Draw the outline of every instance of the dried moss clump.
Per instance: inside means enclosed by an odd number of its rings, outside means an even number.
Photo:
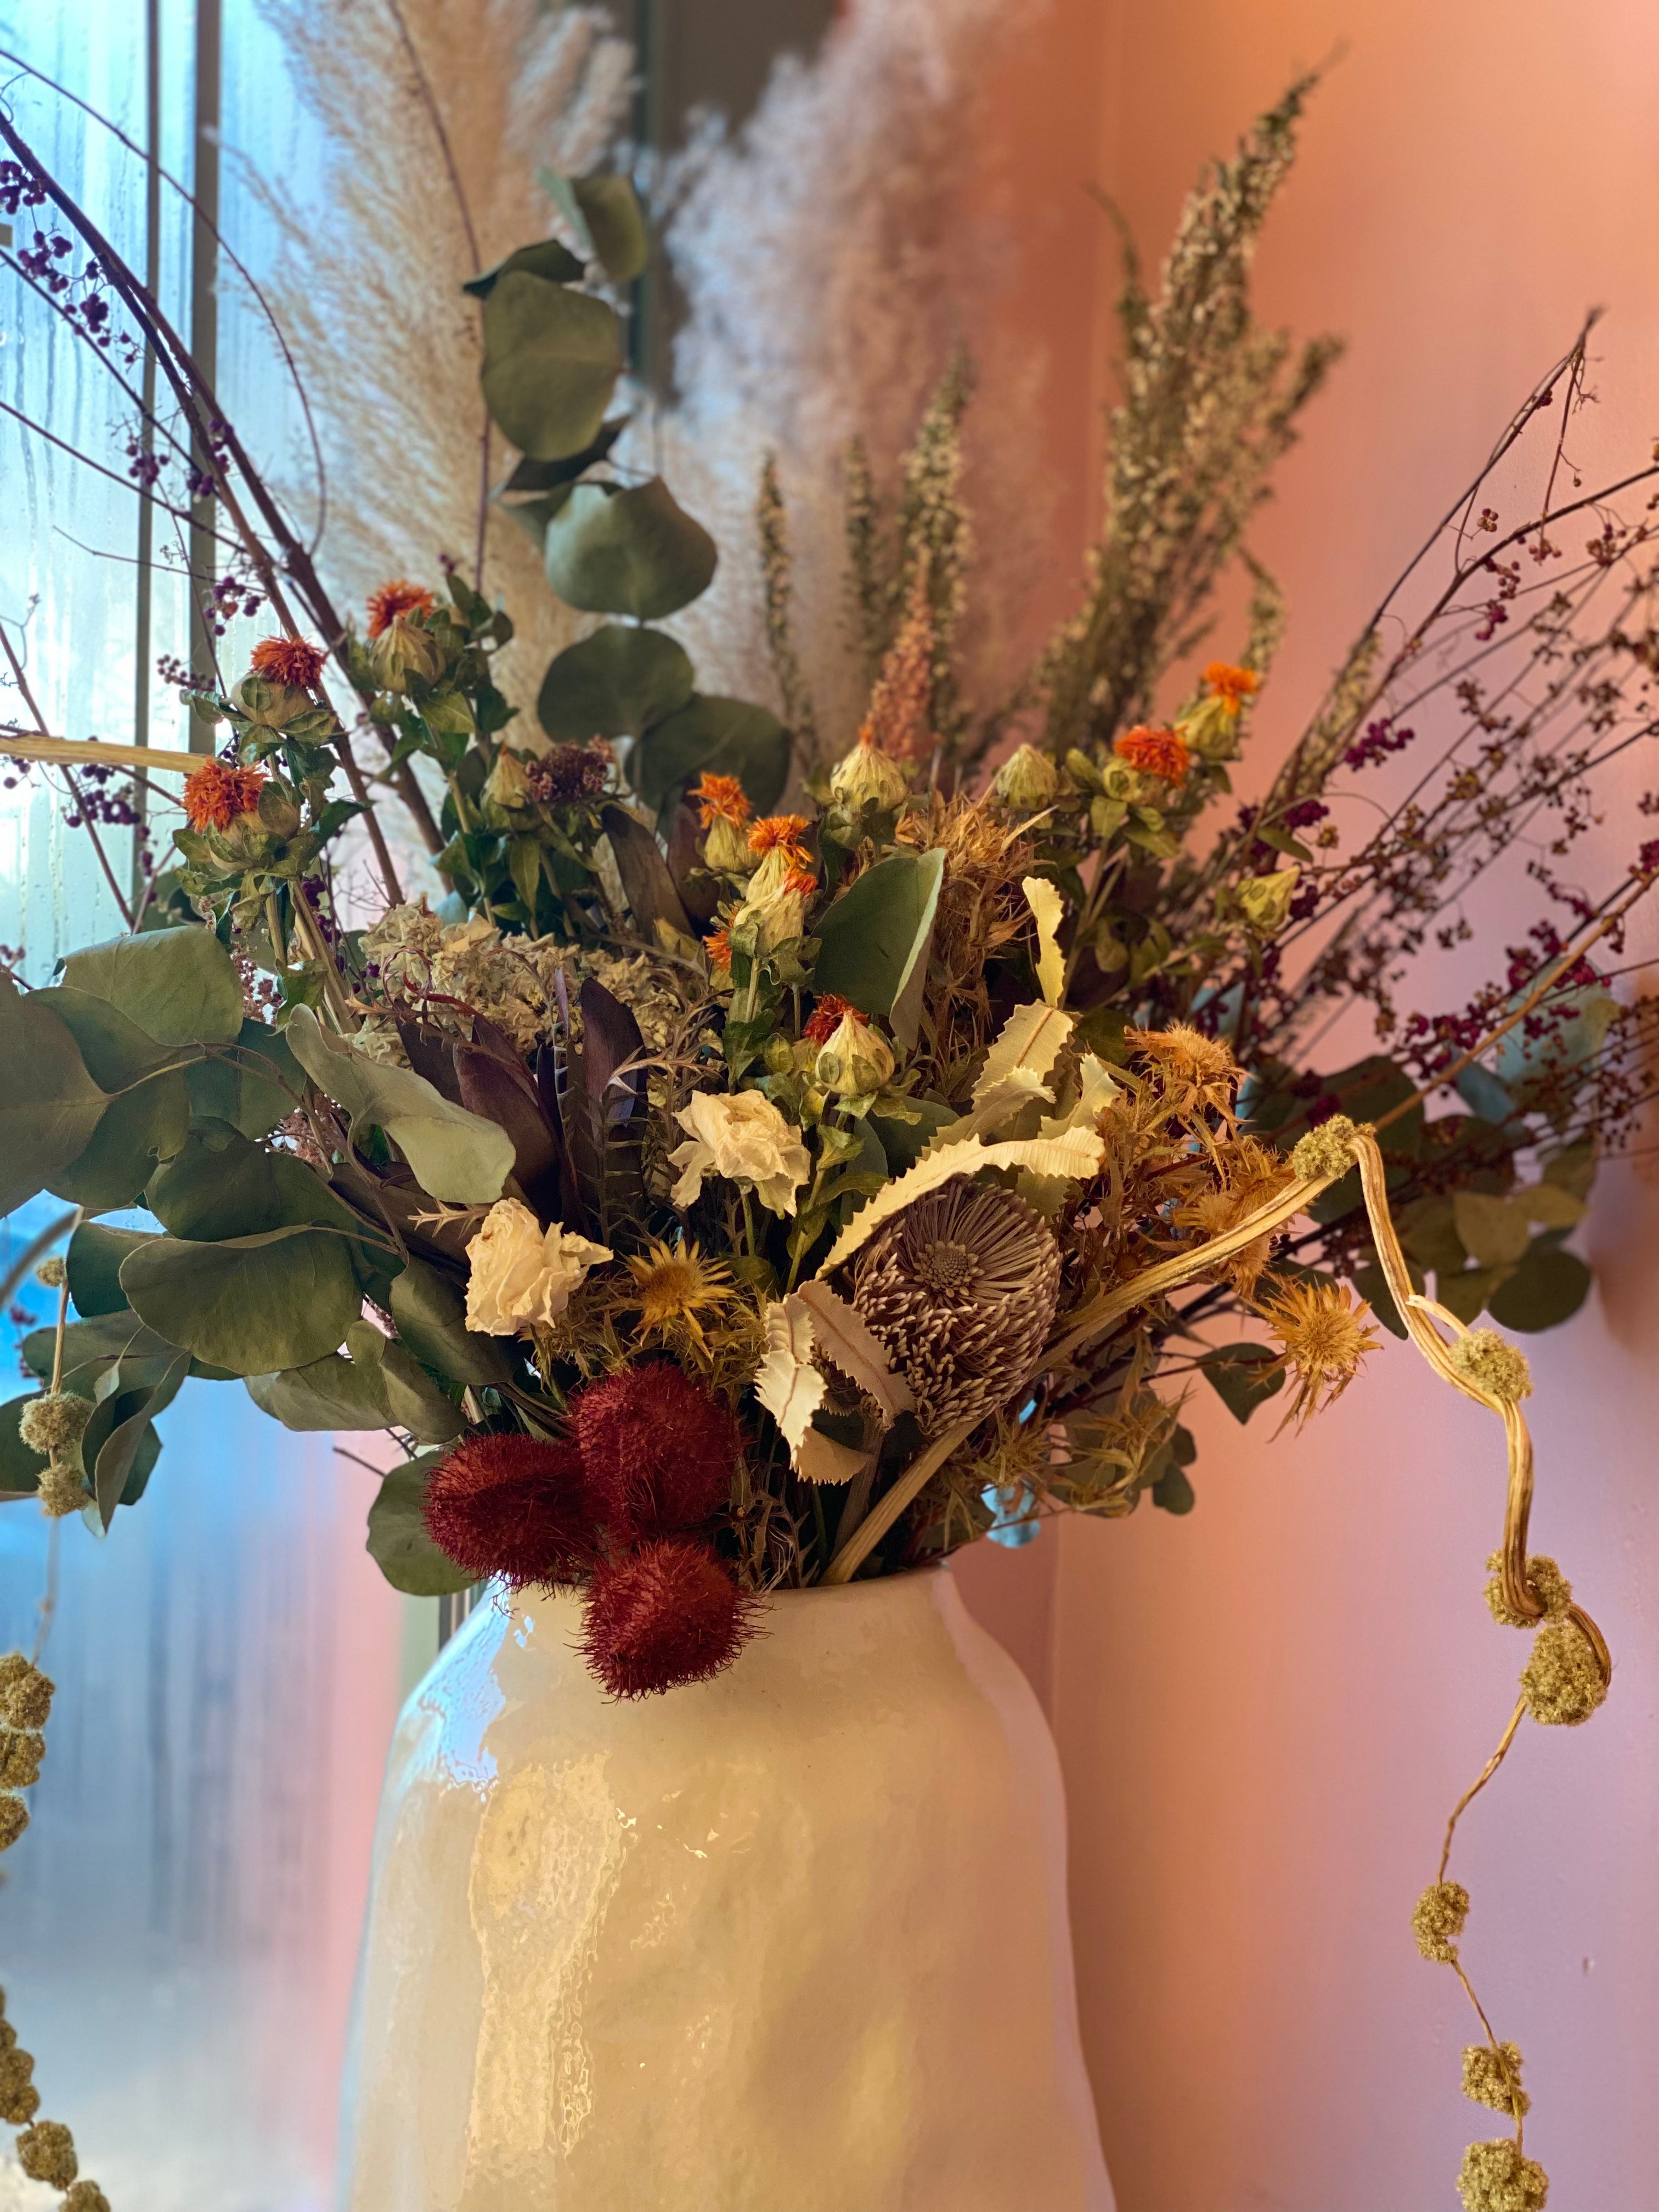
[[[1525,1354],[1492,1329],[1474,1328],[1448,1349],[1450,1364],[1467,1380],[1492,1396],[1506,1401],[1517,1401],[1533,1394],[1530,1370]]]
[[[1466,2047],[1462,2054],[1462,2088],[1466,2097],[1498,2111],[1522,2118],[1530,2108],[1530,2099],[1521,2086],[1522,2053],[1514,2043],[1505,2041],[1496,2047],[1484,2044]]]
[[[63,2124],[47,2120],[35,2122],[18,2136],[15,2148],[20,2164],[29,2177],[65,2191],[77,2178],[78,2164],[70,2129]]]
[[[1548,2179],[1540,2165],[1524,2156],[1512,2139],[1504,2138],[1469,2145],[1457,2179],[1457,2190],[1466,2212],[1543,2212],[1548,2195]]]
[[[1436,1963],[1455,1963],[1456,1954],[1454,1939],[1462,1934],[1470,1904],[1468,1894],[1461,1884],[1447,1881],[1431,1885],[1419,1898],[1411,1917],[1417,1945],[1425,1959]]]
[[[1291,1164],[1299,1179],[1310,1182],[1341,1176],[1354,1165],[1354,1141],[1361,1129],[1347,1116],[1336,1114],[1304,1136],[1292,1149]]]
[[[1534,1555],[1526,1562],[1526,1583],[1540,1609],[1542,1618],[1552,1621],[1565,1619],[1571,1601],[1571,1586],[1553,1559],[1545,1555]],[[1505,1595],[1501,1572],[1502,1553],[1493,1553],[1486,1562],[1492,1578],[1486,1585],[1485,1597],[1493,1619],[1500,1625],[1530,1630],[1538,1626],[1538,1617],[1522,1614],[1510,1607]]]
[[[1604,1701],[1607,1689],[1595,1649],[1587,1635],[1573,1620],[1550,1621],[1536,1633],[1530,1657],[1519,1680],[1533,1718],[1549,1725],[1576,1725],[1586,1721]]]

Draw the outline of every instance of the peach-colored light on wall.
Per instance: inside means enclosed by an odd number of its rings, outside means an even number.
[[[1462,2148],[1498,2125],[1459,2094],[1458,2052],[1475,2026],[1453,1978],[1418,1959],[1406,1923],[1434,1869],[1444,1816],[1502,1730],[1525,1644],[1486,1620],[1480,1584],[1502,1519],[1503,1456],[1492,1429],[1391,1341],[1364,1381],[1299,1440],[1237,1426],[1213,1398],[1194,1399],[1196,1511],[1048,1532],[1034,1552],[965,1566],[974,1598],[1050,1692],[1072,1801],[1073,1901],[1081,2002],[1104,2141],[1123,2212],[1404,2212],[1449,2203]],[[1592,380],[1600,396],[1574,441],[1587,478],[1644,460],[1659,422],[1659,11],[1625,0],[1574,9],[1433,0],[1167,0],[1158,7],[1059,9],[1041,52],[1064,117],[1084,72],[1099,69],[1093,145],[1046,152],[1106,185],[1154,264],[1198,166],[1274,99],[1296,68],[1345,51],[1311,103],[1299,161],[1260,255],[1259,304],[1269,320],[1346,334],[1351,349],[1287,465],[1255,544],[1288,589],[1293,627],[1259,722],[1257,775],[1266,776],[1388,582],[1591,304],[1607,305]],[[1455,1866],[1475,1899],[1464,1953],[1499,2033],[1522,2044],[1534,2105],[1527,2143],[1553,2175],[1553,2203],[1640,2212],[1659,2206],[1659,2112],[1650,2062],[1659,2041],[1659,1753],[1651,1442],[1659,1418],[1655,1196],[1628,1164],[1605,1168],[1583,1243],[1599,1275],[1591,1304],[1563,1330],[1532,1340],[1540,1491],[1533,1541],[1560,1559],[1607,1631],[1619,1664],[1612,1700],[1587,1729],[1528,1729],[1464,1827]],[[1051,341],[1095,356],[1111,277],[1103,259],[1045,313]],[[1638,753],[1601,837],[1601,872],[1636,842],[1635,798],[1659,776]],[[1469,984],[1488,972],[1515,915],[1488,908],[1455,972]],[[1088,410],[1061,430],[1082,453],[1094,432]]]

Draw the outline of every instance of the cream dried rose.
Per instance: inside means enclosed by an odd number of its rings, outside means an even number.
[[[483,1334],[515,1335],[534,1325],[550,1325],[563,1310],[592,1268],[614,1256],[607,1248],[570,1232],[556,1223],[544,1232],[532,1210],[515,1199],[496,1201],[467,1248],[470,1273],[465,1305],[468,1328]]]
[[[690,1206],[699,1196],[704,1175],[712,1174],[752,1187],[768,1209],[781,1217],[796,1212],[795,1191],[811,1175],[811,1160],[799,1131],[763,1093],[751,1089],[732,1095],[696,1092],[677,1116],[691,1140],[676,1148],[669,1158],[683,1172],[671,1194],[677,1206]]]

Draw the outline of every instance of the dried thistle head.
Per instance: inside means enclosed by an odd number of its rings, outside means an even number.
[[[1245,1136],[1218,1143],[1213,1153],[1216,1187],[1193,1193],[1173,1208],[1170,1218],[1177,1225],[1196,1229],[1206,1240],[1226,1234],[1286,1188],[1292,1172],[1281,1156],[1253,1137]],[[1251,1298],[1272,1255],[1273,1232],[1267,1231],[1211,1271],[1209,1279],[1228,1282],[1242,1298]]]
[[[639,1311],[641,1335],[660,1334],[665,1340],[687,1340],[706,1349],[703,1319],[719,1315],[738,1296],[725,1261],[704,1256],[696,1241],[689,1238],[676,1249],[653,1237],[644,1254],[627,1256],[624,1263],[631,1279],[631,1288],[617,1292],[619,1307]]]
[[[1279,1357],[1262,1372],[1285,1374],[1294,1378],[1294,1393],[1284,1424],[1299,1427],[1317,1411],[1336,1401],[1357,1375],[1366,1355],[1378,1347],[1381,1337],[1367,1323],[1370,1308],[1356,1300],[1350,1286],[1324,1279],[1301,1279],[1285,1285],[1258,1310],[1280,1347]]]
[[[1217,1114],[1231,1123],[1234,1118],[1234,1102],[1242,1072],[1224,1040],[1210,1037],[1188,1024],[1177,1023],[1161,1031],[1131,1029],[1124,1034],[1133,1060],[1147,1073],[1169,1111],[1184,1120],[1196,1121],[1207,1114]]]

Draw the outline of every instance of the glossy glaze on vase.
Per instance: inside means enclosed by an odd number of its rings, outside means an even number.
[[[1063,1804],[1052,1741],[1024,1676],[967,1613],[946,1571],[781,1596],[736,1665],[715,1681],[630,1705],[607,1701],[572,1648],[580,1607],[568,1597],[477,1609],[409,1702],[394,1742],[382,1805],[348,2081],[341,2212],[1112,2212],[1078,2036],[1064,1881]]]

